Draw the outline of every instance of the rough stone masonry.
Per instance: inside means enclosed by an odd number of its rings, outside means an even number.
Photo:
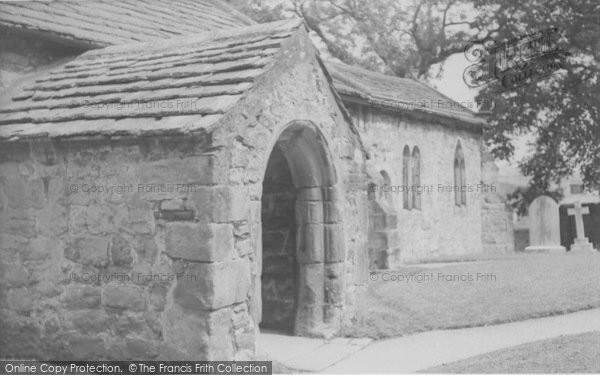
[[[261,285],[262,253],[261,201],[265,171],[275,145],[284,152],[298,196],[296,208],[298,247],[298,304],[293,318],[296,335],[337,335],[352,323],[354,301],[368,272],[362,251],[366,246],[366,195],[364,191],[364,151],[300,22],[287,22],[224,34],[223,47],[246,51],[245,43],[263,43],[281,46],[276,58],[229,73],[222,89],[229,94],[259,69],[264,75],[245,86],[244,96],[207,102],[195,113],[165,113],[97,112],[93,119],[86,111],[74,112],[52,124],[33,107],[30,113],[10,112],[2,117],[3,144],[0,159],[1,309],[2,357],[29,356],[42,359],[191,359],[254,359],[258,324],[262,320]],[[84,60],[81,65],[74,63],[59,74],[80,80],[73,84],[85,95],[115,87],[94,78],[94,65]],[[50,100],[71,93],[70,88],[50,81],[35,89]],[[123,56],[137,63],[149,58],[161,60],[169,53],[160,46]],[[214,42],[200,40],[191,46],[200,50]],[[57,134],[35,133],[44,127]],[[219,108],[234,99],[242,101]],[[213,58],[200,53],[198,59]],[[30,128],[29,136],[19,129]],[[127,89],[115,95],[129,95]],[[156,101],[156,92],[147,92]]]
[[[254,359],[259,328],[280,328],[297,335],[328,337],[342,334],[355,323],[355,301],[364,294],[369,267],[390,267],[422,257],[483,251],[506,251],[508,239],[502,233],[506,214],[502,201],[483,205],[479,196],[467,196],[466,204],[457,205],[452,194],[422,196],[420,203],[404,207],[402,197],[367,194],[369,184],[402,185],[405,181],[456,186],[456,155],[460,152],[466,184],[481,183],[482,120],[461,107],[404,107],[398,104],[418,100],[448,100],[436,91],[414,80],[395,78],[321,60],[301,20],[257,24],[215,0],[184,1],[188,11],[129,13],[115,19],[104,2],[81,2],[62,8],[59,3],[0,3],[0,66],[2,93],[0,100],[0,358],[27,357],[42,359]],[[70,24],[41,22],[49,14]],[[85,27],[71,20],[87,17]],[[155,7],[171,6],[157,1]]]

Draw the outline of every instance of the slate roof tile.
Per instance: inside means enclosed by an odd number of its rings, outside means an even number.
[[[152,0],[97,0],[91,1],[69,0],[52,0],[48,1],[0,1],[0,25],[53,34],[66,39],[92,46],[101,47],[111,45],[129,43],[133,41],[147,41],[158,38],[168,38],[176,35],[197,34],[202,32],[247,26],[255,23],[251,19],[218,0],[180,0],[174,1]]]
[[[36,78],[34,82],[24,83],[20,89],[0,99],[0,138],[14,139],[23,137],[118,133],[123,134],[129,132],[123,124],[135,125],[128,134],[178,130],[174,121],[164,120],[171,117],[193,119],[191,123],[181,123],[180,131],[198,130],[200,125],[208,126],[219,119],[251,89],[257,77],[267,72],[283,42],[302,26],[302,21],[293,20],[270,23],[151,42],[109,47],[87,52],[74,60]],[[146,122],[123,121],[142,117]],[[162,125],[156,122],[159,117],[169,125]]]
[[[415,111],[434,115],[447,117],[474,124],[483,124],[484,120],[480,118],[472,111],[434,89],[414,79],[397,77],[387,75],[344,64],[329,62],[326,65],[333,79],[336,90],[344,95],[361,99],[374,106],[404,111]]]

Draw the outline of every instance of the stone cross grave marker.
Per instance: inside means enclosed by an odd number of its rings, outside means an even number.
[[[567,250],[560,243],[559,208],[557,203],[549,196],[542,195],[534,199],[529,206],[530,228],[529,232],[530,240],[530,246],[525,248],[525,252],[564,252]]]
[[[576,237],[572,246],[571,244],[571,251],[575,252],[586,251],[594,251],[593,246],[585,236],[584,231],[583,215],[589,214],[589,207],[582,207],[581,202],[577,201],[574,208],[568,208],[568,216],[575,216]]]

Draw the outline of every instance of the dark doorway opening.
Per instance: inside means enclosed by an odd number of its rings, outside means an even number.
[[[275,146],[269,159],[263,183],[262,208],[262,271],[261,282],[262,304],[262,321],[259,327],[293,334],[298,291],[297,286],[298,265],[296,255],[296,235],[297,227],[295,217],[296,189],[293,183],[291,170],[279,146]]]

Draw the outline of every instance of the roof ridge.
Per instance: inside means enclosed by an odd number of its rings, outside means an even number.
[[[183,45],[199,43],[203,41],[217,40],[224,38],[229,38],[241,35],[247,36],[251,34],[270,33],[277,31],[289,31],[299,27],[304,23],[302,19],[296,18],[266,23],[256,24],[248,26],[216,31],[210,31],[193,34],[182,35],[164,39],[154,39],[150,41],[138,42],[134,42],[110,46],[100,49],[92,50],[86,52],[79,57],[83,59],[94,58],[103,55],[130,53],[132,54],[145,51],[150,47],[154,50],[169,50],[169,48],[176,48]]]
[[[209,0],[212,4],[235,15],[236,17],[245,22],[248,22],[249,25],[258,24],[258,22],[254,21],[254,20],[243,13],[230,4],[225,1],[219,1]]]
[[[480,124],[484,121],[473,111],[459,102],[443,94],[434,88],[419,80],[412,77],[399,77],[385,74],[360,67],[338,62],[328,61],[327,63],[335,73],[338,89],[350,96],[362,97],[374,102],[389,102],[390,107],[397,107],[392,103],[397,103],[402,109],[410,111],[414,110],[457,119],[463,121]],[[436,109],[432,101],[447,100],[450,106]],[[430,108],[426,105],[414,105],[419,102],[432,104]]]
[[[347,69],[354,70],[360,73],[370,74],[382,77],[383,78],[391,78],[403,80],[411,80],[415,81],[415,79],[411,77],[403,77],[392,75],[386,74],[381,72],[375,71],[358,66],[344,63],[340,63],[331,61],[328,61],[328,63],[333,65],[337,65],[343,68],[343,69]]]
[[[469,108],[465,106],[460,102],[442,93],[442,92],[431,86],[425,82],[418,80],[414,80],[425,87],[430,90],[434,91],[441,96],[461,106],[461,109],[463,109],[469,112],[474,115],[477,115],[477,113],[473,111]]]
[[[156,134],[163,132],[179,132],[206,131],[217,124],[223,116],[243,99],[262,78],[272,70],[283,46],[301,32],[302,20],[289,20],[240,28],[235,31],[207,33],[186,38],[176,38],[158,43],[138,43],[132,47],[140,52],[132,54],[121,46],[108,47],[103,50],[92,51],[69,62],[24,82],[0,98],[2,107],[0,115],[0,139],[15,140],[34,137],[62,137],[78,135],[95,135]],[[183,123],[168,119],[182,116],[191,119]],[[185,57],[174,60],[175,55]],[[151,59],[155,63],[147,64]]]
[[[102,48],[109,45],[119,45],[125,43],[144,41],[151,41],[157,38],[169,38],[169,34],[184,35],[249,26],[257,23],[222,0],[171,0],[166,2],[162,0],[107,0],[85,1],[59,0],[29,0],[27,1],[0,1],[0,25],[12,29],[33,31],[57,37],[64,42],[87,49]],[[121,29],[123,33],[114,33]]]

